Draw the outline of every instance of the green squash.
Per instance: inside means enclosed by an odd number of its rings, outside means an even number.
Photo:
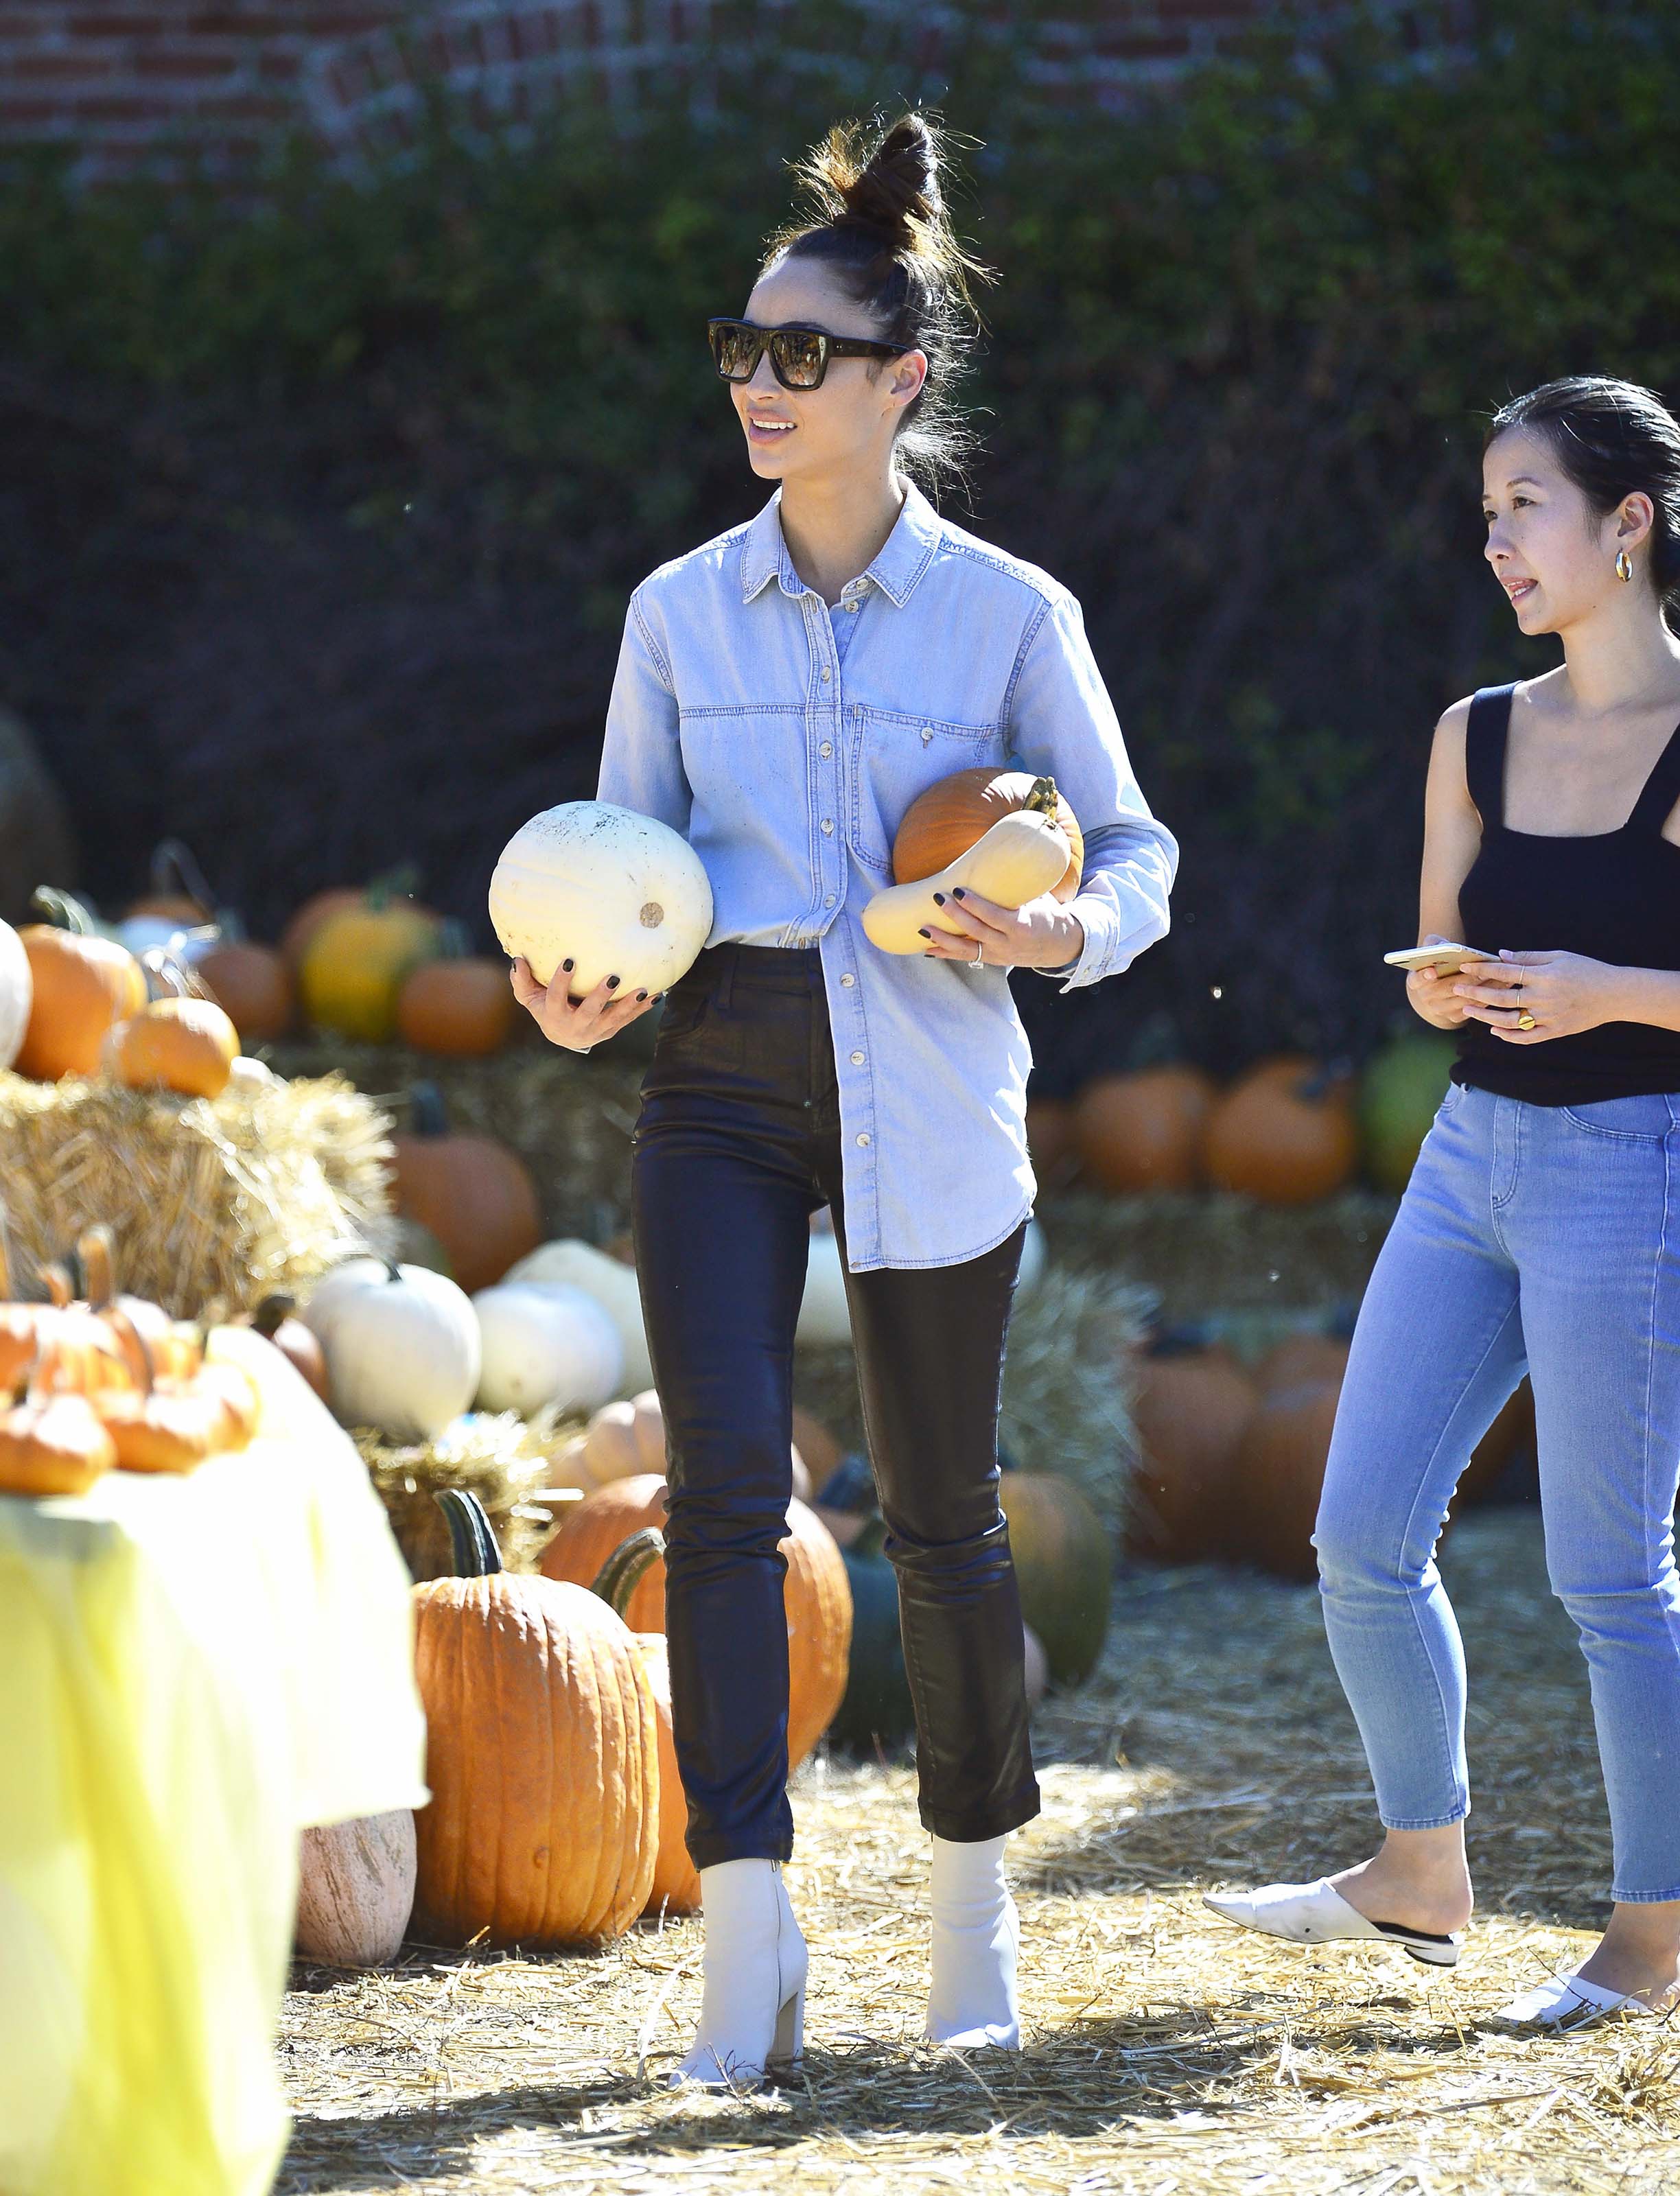
[[[1405,1190],[1422,1144],[1448,1085],[1450,1068],[1456,1054],[1456,1041],[1445,1034],[1415,1032],[1393,1038],[1370,1060],[1362,1079],[1360,1098],[1360,1124],[1366,1171],[1374,1185],[1397,1196]]]
[[[1109,1620],[1112,1560],[1109,1536],[1090,1501],[1071,1482],[1056,1475],[1015,1470],[1002,1476],[999,1497],[1008,1523],[1024,1621],[1044,1647],[1054,1683],[1076,1686],[1090,1675],[1101,1655]]]

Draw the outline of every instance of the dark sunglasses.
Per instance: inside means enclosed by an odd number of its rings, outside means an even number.
[[[836,337],[817,330],[800,328],[766,329],[741,320],[715,317],[707,321],[708,338],[719,376],[728,383],[746,383],[753,378],[761,356],[768,350],[775,378],[785,388],[794,390],[814,390],[823,384],[830,357],[872,357],[886,359],[901,355],[904,346],[871,340]]]

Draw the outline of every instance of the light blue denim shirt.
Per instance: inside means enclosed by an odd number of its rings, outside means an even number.
[[[1029,1213],[1036,1188],[1024,1131],[1030,1049],[1003,970],[884,954],[863,933],[861,908],[892,881],[892,847],[899,821],[917,795],[954,771],[979,765],[1024,768],[1054,777],[1080,821],[1086,848],[1082,886],[1071,904],[1086,934],[1077,962],[1055,974],[1069,989],[1118,973],[1166,931],[1178,849],[1140,792],[1074,598],[1048,575],[948,523],[912,485],[889,540],[834,610],[795,573],[781,529],[778,492],[758,517],[654,572],[632,595],[609,714],[598,797],[659,818],[688,838],[708,872],[716,906],[709,942],[821,950],[840,1083],[847,1250],[852,1269],[944,1265],[975,1257],[1006,1238]]]

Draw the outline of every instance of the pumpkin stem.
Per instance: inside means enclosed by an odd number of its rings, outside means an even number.
[[[621,1618],[624,1618],[633,1592],[646,1572],[665,1555],[665,1539],[659,1528],[650,1526],[640,1529],[622,1541],[606,1559],[592,1584],[592,1591],[605,1601]]]
[[[68,1271],[62,1263],[54,1261],[42,1267],[42,1278],[48,1290],[50,1301],[56,1309],[64,1309],[73,1301],[73,1292]]]
[[[449,1132],[448,1114],[442,1094],[436,1082],[423,1079],[412,1086],[410,1095],[413,1126],[416,1134],[429,1137],[447,1136]]]
[[[413,898],[420,881],[418,866],[412,862],[404,862],[372,881],[365,890],[365,904],[371,910],[384,910],[395,899]]]
[[[1048,775],[1036,777],[1022,805],[1025,810],[1037,812],[1054,822],[1058,811],[1059,793],[1055,780]]]
[[[15,1301],[14,1283],[9,1209],[3,1199],[0,1199],[0,1301]]]
[[[150,947],[139,956],[147,983],[148,1003],[165,997],[207,998],[210,995],[193,969],[169,946]],[[202,936],[206,930],[219,937],[220,932],[214,924],[186,934],[194,937]]]
[[[84,1231],[77,1241],[76,1256],[79,1274],[81,1296],[97,1310],[109,1305],[114,1294],[114,1268],[113,1234],[108,1225],[101,1223]]]
[[[43,886],[37,888],[32,895],[31,904],[40,911],[49,924],[78,935],[87,936],[95,934],[96,925],[89,908],[81,901],[55,887]]]
[[[286,1292],[270,1292],[261,1299],[251,1314],[251,1324],[256,1332],[272,1341],[282,1322],[296,1311],[296,1298]]]
[[[113,1333],[143,1395],[150,1397],[155,1388],[155,1361],[153,1350],[129,1314],[114,1304],[106,1307],[102,1315]]]
[[[447,1488],[434,1491],[434,1500],[443,1512],[450,1532],[453,1575],[465,1578],[494,1575],[504,1569],[494,1532],[481,1501],[476,1494],[462,1488]]]
[[[150,860],[151,890],[159,896],[172,896],[178,890],[209,912],[216,908],[216,898],[193,853],[179,838],[168,837],[157,843]]]

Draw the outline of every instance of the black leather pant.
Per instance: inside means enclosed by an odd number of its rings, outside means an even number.
[[[724,945],[709,951],[670,993],[633,1139],[633,1227],[649,1346],[668,1436],[667,1614],[676,1750],[689,1805],[688,1847],[696,1865],[789,1854],[786,1739],[788,1680],[781,1540],[789,1498],[793,1342],[804,1283],[811,1213],[828,1200],[845,1253],[839,1098],[819,952]],[[998,1493],[996,1432],[1003,1347],[1021,1249],[1020,1230],[990,1252],[954,1266],[846,1274],[865,1422],[899,1591],[906,1666],[916,1712],[921,1820],[953,1841],[984,1841],[1029,1821],[1039,1808],[1028,1735],[1019,1601]]]

